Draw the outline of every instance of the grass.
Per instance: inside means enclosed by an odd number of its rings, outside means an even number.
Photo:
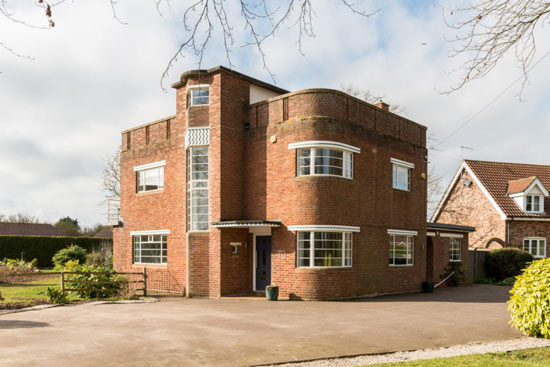
[[[509,352],[482,354],[478,354],[448,358],[441,358],[394,363],[380,364],[374,365],[380,367],[389,367],[391,366],[400,367],[468,367],[535,367],[550,366],[550,346],[543,348],[537,348],[521,350]]]

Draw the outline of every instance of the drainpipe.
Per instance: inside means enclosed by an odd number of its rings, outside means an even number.
[[[186,281],[185,296],[186,298],[190,298],[190,273],[189,275],[190,266],[189,261],[190,263],[190,245],[189,241],[190,239],[189,232],[187,232],[186,235],[187,239],[186,262]]]
[[[506,245],[509,245],[510,243],[510,222],[513,221],[513,217],[510,217],[510,220],[506,221],[507,225],[506,236]]]

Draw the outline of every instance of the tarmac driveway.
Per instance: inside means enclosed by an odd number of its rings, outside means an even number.
[[[438,290],[433,294],[414,294],[341,302],[308,302],[292,301],[270,302],[261,300],[223,299],[167,299],[157,303],[66,306],[0,316],[0,366],[12,366],[239,366],[347,355],[353,355],[446,346],[477,341],[503,340],[517,337],[521,334],[508,326],[509,315],[506,309],[509,288],[489,285],[475,285]]]

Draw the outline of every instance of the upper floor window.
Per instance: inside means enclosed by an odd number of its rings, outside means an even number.
[[[209,104],[209,85],[199,85],[197,86],[193,86],[189,87],[188,103],[190,106],[205,105]]]
[[[188,203],[187,208],[187,231],[203,231],[208,229],[209,213],[209,174],[208,147],[190,147],[188,151],[188,177],[187,182],[188,190],[187,199]]]
[[[411,191],[411,171],[414,167],[414,164],[392,158],[391,160],[393,173],[392,174],[392,188],[405,191]]]
[[[538,195],[527,195],[526,198],[526,211],[529,212],[542,212],[541,207],[542,209],[542,196]]]
[[[461,239],[459,238],[450,238],[450,246],[449,259],[452,263],[453,262],[461,261]]]
[[[136,192],[144,192],[149,191],[162,190],[164,186],[164,169],[165,161],[161,161],[140,166],[134,167],[134,171],[136,172]]]
[[[525,238],[523,241],[523,250],[531,254],[535,258],[542,258],[546,257],[546,240],[543,238]]]
[[[414,253],[414,235],[418,235],[416,231],[388,230],[388,234],[390,235],[389,248],[389,262],[390,266],[409,266],[413,265]]]
[[[359,153],[360,149],[346,144],[328,141],[310,141],[304,142],[289,144],[289,149],[297,149],[297,176],[322,175],[336,176],[353,179],[353,153]]]

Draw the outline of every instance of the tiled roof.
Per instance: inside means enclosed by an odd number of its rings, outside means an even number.
[[[28,223],[16,223],[0,222],[0,235],[42,236],[66,236],[66,233],[50,224]]]
[[[538,178],[546,188],[550,188],[550,166],[546,165],[527,164],[481,161],[465,160],[465,162],[477,177],[488,192],[499,206],[506,216],[529,217],[550,217],[550,199],[546,196],[544,205],[546,213],[538,214],[525,213],[516,203],[512,198],[507,195],[509,182],[514,184],[514,190],[526,183],[524,181],[531,180],[527,186],[532,182],[534,178]]]
[[[93,236],[93,237],[100,238],[112,238],[113,236],[113,228],[111,227],[103,227],[100,231]]]
[[[509,180],[508,185],[507,194],[513,194],[522,192],[526,190],[529,186],[537,177],[536,176],[533,176],[529,177],[510,181]]]

